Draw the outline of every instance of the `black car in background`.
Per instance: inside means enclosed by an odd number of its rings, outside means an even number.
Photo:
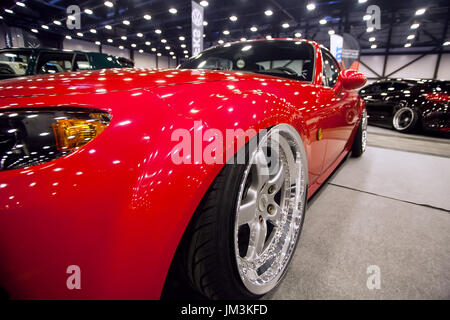
[[[378,81],[367,86],[360,90],[360,95],[365,101],[369,118],[369,123],[372,124],[394,129],[400,132],[411,132],[420,129],[437,132],[450,132],[450,81],[407,79],[395,79]]]
[[[117,58],[106,54],[95,52],[86,52],[66,50],[35,48],[13,48],[9,49],[4,49],[0,50],[0,80],[9,78],[32,75],[64,72],[73,71],[79,71],[112,68],[120,68],[122,67]]]

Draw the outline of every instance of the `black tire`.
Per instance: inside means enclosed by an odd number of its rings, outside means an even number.
[[[240,300],[257,299],[263,295],[254,294],[246,288],[239,275],[235,254],[234,231],[237,205],[240,192],[240,183],[244,179],[247,165],[233,164],[226,164],[212,184],[197,209],[183,237],[175,258],[177,272],[182,273],[181,278],[187,280],[193,289],[210,299]],[[303,224],[306,205],[303,204],[300,231]],[[304,200],[306,204],[306,190]],[[299,230],[297,240],[300,234]]]
[[[394,114],[392,121],[392,125],[395,130],[399,132],[409,133],[413,132],[417,129],[419,122],[419,115],[415,109],[408,107],[406,103],[398,106]]]
[[[363,114],[360,123],[358,127],[352,147],[351,152],[352,157],[359,157],[365,152],[367,144],[367,113],[364,109]]]

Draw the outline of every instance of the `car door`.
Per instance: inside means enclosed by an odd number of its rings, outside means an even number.
[[[392,98],[393,83],[389,81],[372,84],[370,87],[369,87],[362,90],[363,98],[364,99],[369,116],[371,121],[383,121],[391,116],[392,112],[391,100]]]
[[[322,48],[323,74],[323,84],[318,97],[318,107],[326,110],[326,114],[322,120],[322,129],[323,135],[322,139],[326,141],[327,145],[323,170],[326,170],[339,156],[344,150],[351,136],[353,130],[358,120],[359,113],[358,106],[358,94],[352,90],[347,90],[342,88],[336,91],[336,85],[338,81],[338,77],[341,70],[338,63],[328,51]]]

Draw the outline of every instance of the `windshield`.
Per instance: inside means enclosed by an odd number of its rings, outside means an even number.
[[[18,76],[25,75],[31,55],[31,51],[2,51],[0,54],[0,75],[5,75]]]
[[[179,66],[180,69],[193,69],[224,70],[229,71],[234,70],[242,72],[250,72],[288,78],[312,83],[314,71],[314,49],[312,45],[306,42],[297,41],[271,40],[269,41],[259,41],[235,43],[209,49],[198,55],[189,59]]]

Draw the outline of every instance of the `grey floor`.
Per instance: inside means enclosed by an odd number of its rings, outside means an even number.
[[[276,290],[264,299],[450,299],[450,140],[416,135],[402,135],[389,130],[369,127],[369,148],[360,159],[349,158],[313,201],[308,209],[300,241],[286,278]],[[368,277],[367,268],[374,265],[380,268],[380,289],[368,289],[367,284]]]

